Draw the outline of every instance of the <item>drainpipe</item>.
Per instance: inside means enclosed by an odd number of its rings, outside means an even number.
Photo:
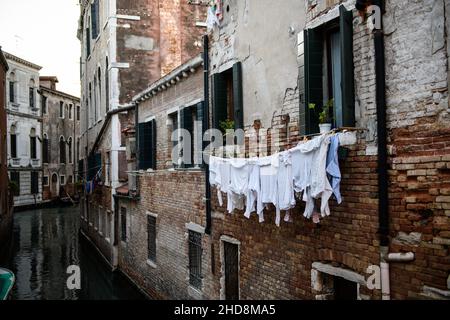
[[[204,75],[204,103],[203,126],[205,133],[209,128],[209,65],[209,42],[208,35],[204,35],[203,38],[204,51],[203,55]],[[209,178],[209,160],[205,164],[205,198],[206,220],[206,224],[205,233],[209,235],[211,234],[211,227],[212,223],[211,214],[211,188]],[[203,141],[203,151],[205,148],[205,141]]]
[[[383,22],[384,0],[373,0],[372,4],[380,8],[379,24],[382,28],[373,30],[374,39],[375,55],[376,91],[377,125],[378,145],[378,156],[377,163],[378,167],[379,223],[378,231],[380,243],[380,259],[382,300],[390,300],[390,281],[389,262],[408,262],[414,260],[414,253],[410,252],[406,253],[389,253],[389,226],[388,171],[387,135],[386,114],[386,89],[385,66],[384,36],[383,27]],[[358,0],[356,6],[359,11],[367,4],[367,1]]]
[[[140,152],[138,148],[139,144],[139,133],[138,129],[139,123],[139,103],[140,102],[136,101],[134,111],[135,109],[135,154],[136,160],[135,158],[136,169],[135,167],[136,173],[139,169],[139,152]],[[135,176],[136,197],[139,197],[140,193],[139,188],[139,176],[137,173]]]

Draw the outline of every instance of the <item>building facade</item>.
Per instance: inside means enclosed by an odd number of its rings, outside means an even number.
[[[80,99],[57,90],[56,85],[58,81],[56,77],[40,77],[40,85],[41,103],[43,123],[42,148],[43,176],[42,182],[43,190],[43,200],[48,201],[67,198],[70,202],[77,195],[76,191],[75,184],[79,180],[78,173],[78,159],[80,144],[80,126],[81,112]]]
[[[114,192],[112,215],[102,218],[103,209],[94,205],[112,199],[101,190],[93,192],[92,209],[84,211],[82,220],[95,231],[95,242],[102,252],[111,242],[117,251],[117,267],[149,295],[156,298],[197,299],[331,299],[339,300],[414,299],[448,299],[450,292],[450,266],[448,247],[450,243],[449,192],[450,145],[449,55],[450,6],[444,1],[423,1],[419,4],[403,1],[354,1],[309,0],[284,2],[223,0],[216,3],[220,12],[213,28],[205,38],[203,62],[198,57],[183,64],[138,93],[130,104],[113,114],[128,113],[120,131],[128,177]],[[330,122],[334,132],[340,132],[339,158],[342,204],[330,199],[330,215],[315,221],[304,218],[305,202],[297,196],[295,208],[276,225],[276,210],[271,206],[265,208],[263,224],[255,214],[246,219],[243,209],[228,213],[226,196],[221,206],[216,190],[207,187],[208,166],[196,160],[201,144],[180,137],[179,132],[189,132],[191,136],[202,136],[203,128],[244,129],[244,137],[232,151],[246,157],[261,157],[289,149],[317,136],[321,122]],[[99,138],[94,144],[110,148],[109,139]],[[277,28],[261,28],[269,21],[277,21]],[[207,82],[202,81],[201,64],[206,68]],[[185,144],[192,142],[193,153],[186,154]],[[103,176],[105,166],[97,160]],[[222,151],[208,150],[207,156]],[[327,118],[320,112],[328,108]],[[112,130],[109,126],[104,132],[109,135]]]
[[[6,252],[12,232],[12,200],[9,195],[9,183],[7,161],[7,126],[6,103],[6,96],[7,74],[9,67],[3,52],[0,46],[0,140],[0,216],[0,260]]]
[[[14,195],[14,206],[17,207],[28,205],[34,205],[42,202],[42,163],[41,159],[42,147],[42,129],[41,102],[39,98],[39,72],[42,67],[8,53],[4,53],[10,68],[7,75],[7,86],[6,90],[7,100],[7,125],[8,132],[7,136],[8,154],[7,160],[8,164],[9,177],[12,184],[12,191]]]
[[[80,4],[80,14],[78,36],[82,44],[81,63],[81,100],[80,159],[79,168],[84,168],[84,182],[96,181],[96,195],[87,194],[81,207],[84,216],[88,217],[82,225],[83,232],[101,248],[101,252],[112,266],[117,266],[117,246],[112,241],[96,240],[99,236],[98,226],[94,221],[99,212],[103,215],[111,214],[118,215],[114,200],[115,190],[126,183],[127,177],[123,170],[127,168],[125,137],[122,131],[134,120],[129,104],[133,97],[162,76],[201,51],[201,36],[203,29],[195,24],[206,20],[204,7],[191,6],[186,2],[172,1],[82,0]],[[115,219],[111,219],[110,230],[116,229]],[[101,201],[93,202],[95,196],[100,197]]]

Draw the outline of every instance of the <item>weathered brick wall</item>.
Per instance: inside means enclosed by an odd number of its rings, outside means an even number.
[[[450,264],[448,247],[450,243],[450,125],[448,90],[448,53],[446,45],[448,38],[444,31],[449,19],[448,13],[444,9],[444,1],[423,1],[419,4],[408,1],[388,1],[386,6],[387,14],[385,25],[388,29],[386,37],[387,93],[390,160],[390,200],[392,252],[411,251],[415,253],[415,261],[405,264],[391,263],[391,287],[393,298],[398,299],[422,297],[423,286],[429,286],[444,290],[448,289],[447,280],[449,276]]]
[[[201,66],[198,66],[193,73],[189,71],[189,75],[151,98],[138,104],[139,122],[143,122],[154,116],[157,128],[157,170],[149,172],[143,171],[137,172],[140,200],[134,201],[120,199],[119,206],[127,209],[128,216],[127,220],[128,238],[127,243],[122,241],[119,247],[119,267],[123,271],[149,294],[153,297],[179,299],[206,298],[210,296],[211,282],[209,278],[209,237],[203,236],[203,268],[205,276],[202,293],[198,292],[189,287],[188,229],[185,224],[192,223],[202,226],[206,226],[205,209],[203,201],[205,193],[204,171],[198,170],[174,170],[171,156],[172,150],[171,133],[174,128],[168,124],[169,112],[177,112],[179,107],[186,107],[199,102],[203,99],[203,74]],[[147,212],[157,215],[156,223],[157,237],[156,267],[148,264],[148,247]]]

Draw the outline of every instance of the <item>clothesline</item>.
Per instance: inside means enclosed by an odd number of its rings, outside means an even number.
[[[326,134],[334,134],[342,132],[368,131],[366,130],[369,130],[367,128],[347,127],[339,127],[341,128],[336,128],[329,131],[325,133],[316,133],[304,135],[300,136],[299,142],[306,141],[304,140],[309,140],[309,138],[311,138],[319,136]],[[244,158],[248,159],[249,158],[253,158],[256,156],[247,157],[245,156],[245,152],[240,151],[238,152],[235,150],[229,152],[225,149],[220,150],[222,151],[218,151],[216,150],[220,148],[224,148],[222,145],[222,147],[216,148],[212,148],[213,152],[203,151],[204,156],[205,155],[210,156],[216,156],[217,158],[217,153],[244,153]],[[240,145],[233,145],[230,147],[235,147]],[[231,159],[229,158],[224,158],[227,159]]]
[[[303,194],[302,199],[305,203],[305,210],[303,216],[308,219],[312,218],[316,224],[322,218],[330,215],[328,200],[334,194],[339,205],[342,201],[339,188],[341,176],[338,159],[338,150],[341,136],[345,134],[331,131],[304,143],[299,143],[296,147],[264,157],[242,158],[222,158],[214,156],[210,157],[210,184],[216,187],[219,205],[223,206],[222,193],[227,193],[227,211],[231,214],[236,209],[245,211],[244,216],[249,218],[252,212],[256,212],[260,222],[264,222],[264,210],[269,204],[273,204],[276,209],[275,225],[280,226],[281,216],[281,210],[286,212],[284,220],[289,223],[292,218],[290,212],[296,205],[295,193]],[[321,200],[320,208],[315,209],[315,199]]]

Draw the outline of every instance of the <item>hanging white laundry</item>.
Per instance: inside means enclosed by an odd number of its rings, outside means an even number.
[[[215,182],[217,187],[217,194],[219,201],[219,203],[222,207],[223,203],[222,196],[222,192],[228,194],[230,183],[230,165],[226,159],[219,159],[217,163],[217,169]]]
[[[258,161],[260,168],[261,197],[261,202],[264,204],[273,204],[276,209],[276,225],[279,226],[281,221],[280,214],[280,210],[278,200],[278,186],[277,179],[279,164],[279,153],[274,155],[260,158]],[[258,212],[259,215],[263,212]]]
[[[249,159],[249,164],[251,168],[249,178],[248,189],[246,201],[246,210],[244,216],[249,219],[251,214],[256,211],[259,216],[259,221],[260,223],[264,222],[263,205],[261,201],[260,173],[260,168],[257,162],[257,158]]]
[[[278,190],[278,196],[279,206],[280,210],[288,210],[295,207],[296,203],[294,192],[292,170],[292,161],[290,152],[286,151],[279,154],[279,166],[277,178]]]
[[[306,201],[306,206],[304,216],[307,218],[311,218],[314,208],[314,199],[321,199],[321,205],[320,212],[323,217],[330,215],[330,211],[328,201],[332,194],[332,189],[327,177],[326,168],[326,161],[330,139],[330,135],[323,135],[321,141],[320,148],[314,151],[311,165],[310,182],[310,187],[307,188],[302,200]]]
[[[230,183],[229,188],[227,193],[228,197],[227,208],[229,213],[233,213],[234,209],[242,210],[244,209],[245,197],[248,192],[248,186],[250,171],[250,166],[247,159],[241,158],[233,158],[228,160],[230,167]]]
[[[217,177],[219,173],[219,165],[222,160],[221,158],[210,156],[209,161],[209,177],[210,185],[217,188],[217,192],[219,204],[221,206],[223,205],[223,201],[219,186],[218,187]]]

